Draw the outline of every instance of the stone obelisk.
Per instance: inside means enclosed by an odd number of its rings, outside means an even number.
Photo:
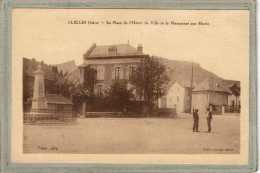
[[[38,68],[39,69],[34,72],[35,76],[34,85],[34,89],[32,101],[32,109],[47,109],[47,101],[45,95],[44,75],[44,72],[42,70],[41,64],[39,64]]]

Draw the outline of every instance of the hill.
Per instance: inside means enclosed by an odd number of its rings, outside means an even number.
[[[77,69],[77,68],[76,64],[74,60],[70,61],[64,63],[52,65],[54,66],[57,66],[58,72],[62,71],[63,74],[65,74],[67,70],[68,75],[69,74]]]
[[[171,79],[171,81],[180,81],[188,83],[191,81],[192,67],[192,62],[183,61],[164,59],[166,58],[159,58],[162,63],[166,66],[166,70]],[[201,68],[200,64],[196,63],[193,63],[193,85],[195,86],[204,80],[208,77],[214,77],[212,78],[223,79],[218,76],[217,75],[202,68]]]

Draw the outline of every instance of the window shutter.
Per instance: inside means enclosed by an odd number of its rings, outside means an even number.
[[[119,75],[119,79],[124,79],[124,67],[121,67],[120,70]]]
[[[104,80],[105,68],[104,66],[97,66],[97,80]]]
[[[126,79],[129,79],[129,67],[127,65],[125,72]]]
[[[115,79],[115,68],[113,67],[111,67],[111,79]]]

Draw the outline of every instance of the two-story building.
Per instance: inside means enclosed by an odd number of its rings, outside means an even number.
[[[85,81],[88,74],[84,72],[89,68],[96,70],[96,79],[97,81],[94,87],[94,93],[99,95],[105,94],[104,91],[108,89],[112,84],[116,80],[120,80],[122,79],[129,80],[134,73],[136,69],[138,64],[140,63],[142,59],[149,57],[149,55],[143,53],[143,49],[140,43],[136,49],[129,44],[107,45],[98,46],[94,43],[83,55],[83,65],[78,66],[80,75],[79,79],[82,84]],[[138,94],[135,92],[134,94],[136,98],[138,98]],[[82,110],[85,110],[84,105],[83,106]],[[129,86],[130,88],[130,83]]]
[[[170,84],[167,88],[167,92],[163,97],[159,98],[158,108],[175,108],[177,113],[190,112],[191,106],[191,86],[190,81],[174,81],[174,82]]]

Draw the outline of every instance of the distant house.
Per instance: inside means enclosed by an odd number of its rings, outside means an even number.
[[[61,95],[55,94],[46,94],[45,97],[46,97],[47,105],[47,109],[51,110],[64,111],[72,111],[73,109],[73,103],[68,99]]]
[[[158,103],[158,107],[161,108],[175,108],[177,113],[190,112],[191,106],[191,101],[190,103],[191,98],[190,81],[175,81],[167,87],[167,92],[163,97],[159,98]]]
[[[216,114],[221,114],[222,110],[222,106],[227,106],[228,104],[228,96],[229,92],[225,82],[221,79],[212,78],[210,77],[211,78],[206,78],[204,81],[197,85],[193,91],[192,92],[192,109],[199,109],[200,114],[201,113],[206,113],[207,107],[211,107]]]
[[[241,105],[240,100],[240,82],[236,81],[226,81],[227,83],[228,88],[229,92],[228,99],[228,106],[225,110],[228,112],[240,112]]]
[[[228,88],[229,92],[228,99],[228,106],[231,107],[240,107],[240,82],[236,81],[230,81],[226,80],[226,81]]]
[[[238,85],[240,86],[240,82],[238,81],[225,80],[209,77],[195,87],[192,92],[192,109],[199,109],[200,114],[201,113],[206,113],[206,111],[207,107],[211,107],[216,114],[221,114],[224,110],[225,107],[233,105],[237,105],[240,104],[240,88]]]

